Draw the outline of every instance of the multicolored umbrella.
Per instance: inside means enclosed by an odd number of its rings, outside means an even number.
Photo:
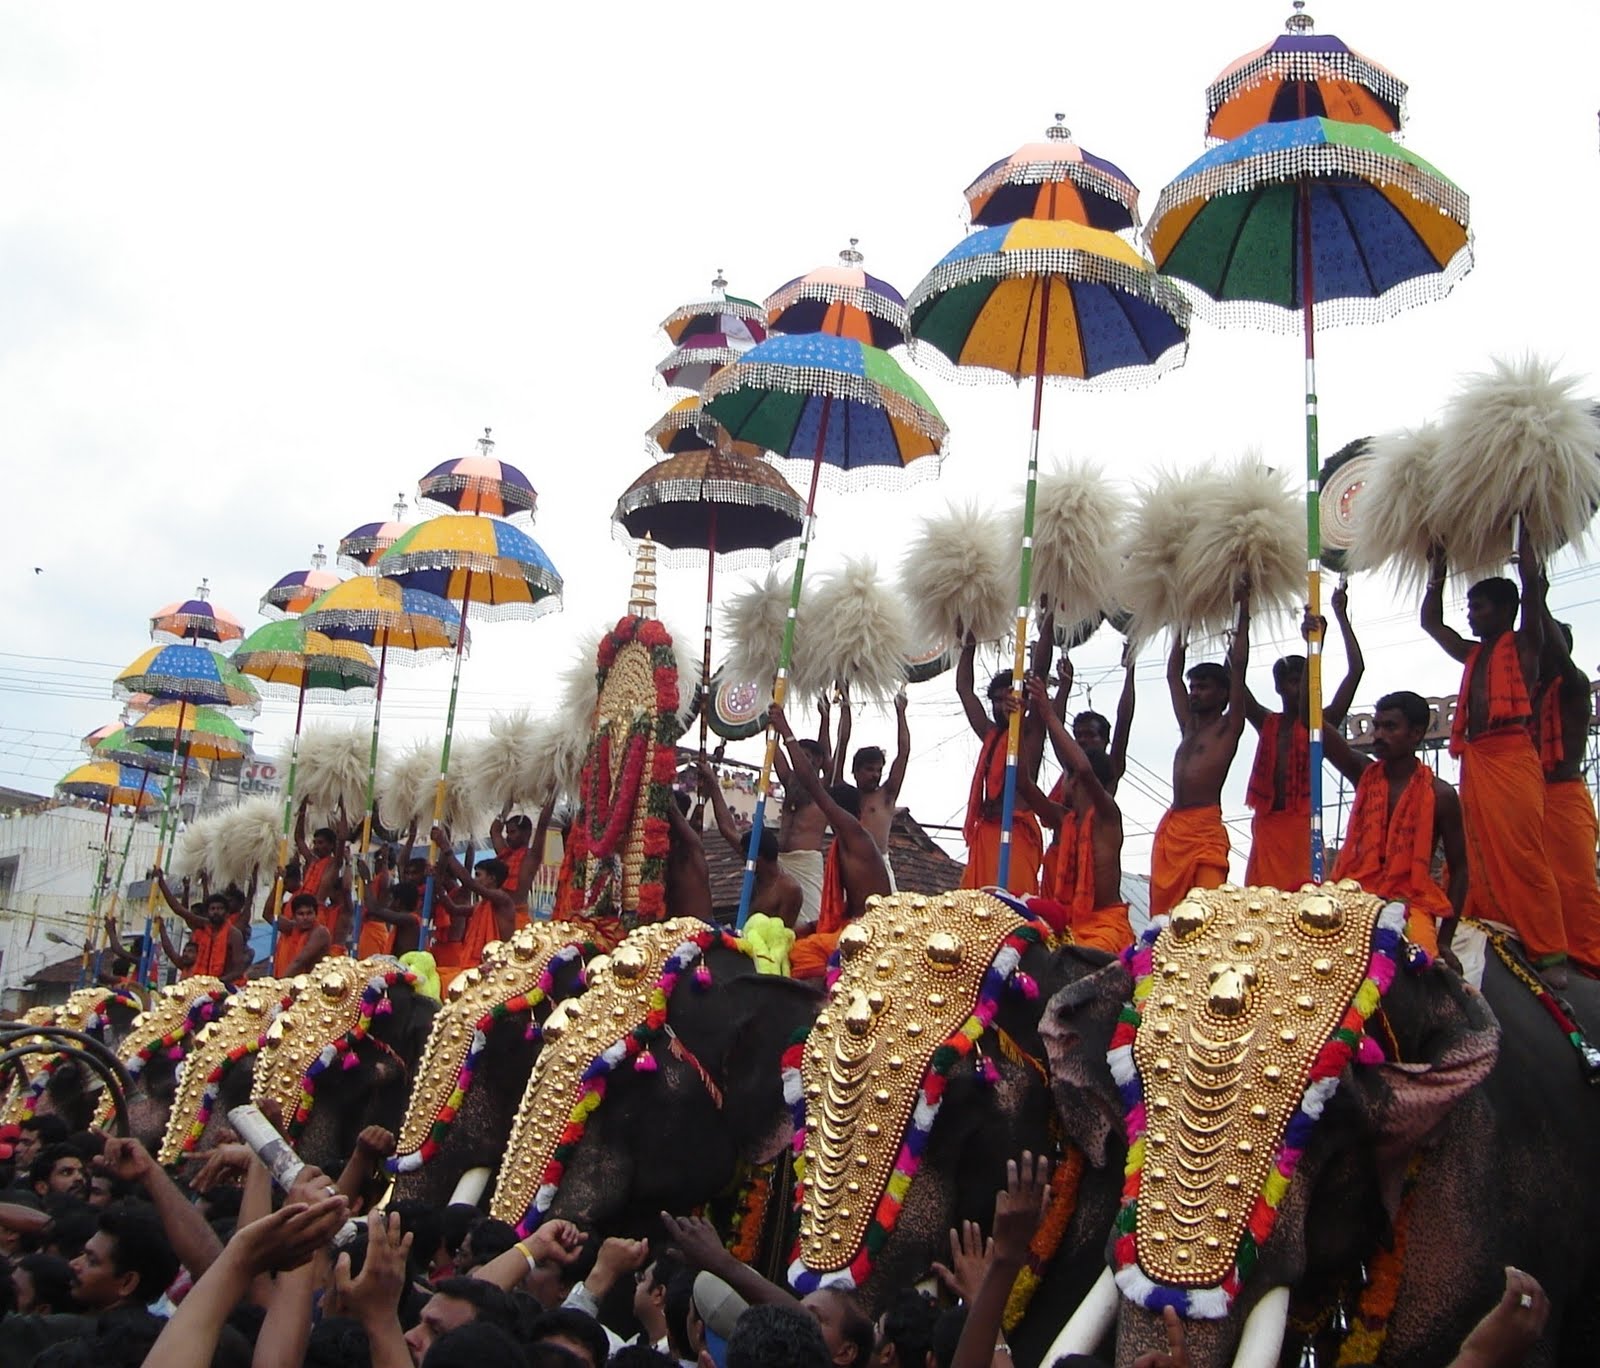
[[[649,539],[666,550],[662,565],[705,558],[707,574],[701,681],[711,679],[715,563],[720,555],[728,565],[767,564],[791,552],[804,528],[804,505],[799,495],[772,466],[733,453],[700,451],[676,456],[652,466],[635,479],[619,499],[612,520],[627,540]],[[704,754],[709,710],[702,706],[700,713],[700,750]]]
[[[519,470],[490,456],[494,444],[488,427],[478,440],[479,455],[443,462],[419,480],[419,497],[461,513],[508,517],[536,511],[537,495],[527,477]]]
[[[1043,142],[1030,143],[986,169],[964,192],[973,226],[986,227],[1006,225],[1021,219],[1055,220],[1066,219],[1112,232],[1138,228],[1138,189],[1120,168],[1076,145],[1064,123],[1065,115],[1058,113]]]
[[[853,237],[848,248],[840,252],[838,265],[822,266],[783,285],[765,300],[768,325],[773,332],[793,334],[819,333],[851,339],[885,350],[906,341],[905,299],[893,286],[861,269],[864,258]]]
[[[172,700],[245,712],[252,715],[260,710],[260,697],[253,685],[219,653],[198,645],[176,644],[149,648],[120,672],[113,681],[113,695],[126,700],[137,694],[147,694],[157,700]]]
[[[159,774],[175,774],[182,763],[169,744],[163,747],[144,741],[131,739],[125,727],[117,727],[102,738],[91,753],[93,759],[113,762]],[[188,768],[202,776],[208,771],[205,761],[191,754],[188,758]],[[227,721],[212,710],[200,710]]]
[[[1026,666],[1028,616],[1032,605],[1032,553],[1042,399],[1046,379],[1081,388],[1145,383],[1182,364],[1187,349],[1188,305],[1176,287],[1160,278],[1133,246],[1115,234],[1070,220],[1026,220],[973,232],[943,258],[913,292],[908,307],[912,335],[971,376],[1006,382],[1033,378],[1034,395],[1026,480],[1012,687],[1020,694]],[[1005,887],[1009,875],[1010,843],[1023,709],[1017,708],[1011,718],[996,882]]]
[[[701,392],[709,378],[725,366],[733,362],[750,349],[750,343],[736,344],[724,334],[701,333],[687,339],[666,356],[655,368],[669,386]]]
[[[1373,127],[1316,117],[1262,125],[1207,152],[1163,190],[1145,235],[1160,269],[1195,286],[1199,308],[1213,320],[1303,333],[1306,365],[1306,450],[1308,605],[1314,619],[1321,615],[1319,474],[1315,345],[1317,326],[1373,322],[1447,294],[1472,265],[1468,195],[1425,161]],[[1323,874],[1321,640],[1315,632],[1308,651],[1312,876],[1319,881]]]
[[[153,808],[161,802],[162,795],[153,785],[148,771],[106,760],[96,760],[75,768],[56,784],[57,793],[111,807],[122,806],[137,809]]]
[[[203,579],[194,598],[167,604],[157,610],[149,620],[152,639],[193,643],[208,641],[221,644],[241,639],[244,634],[243,625],[236,616],[210,603],[208,583]]]
[[[394,506],[394,519],[386,521],[362,524],[340,539],[337,550],[339,565],[355,574],[372,574],[377,558],[411,526],[404,520],[408,505],[405,495],[400,493]]]
[[[652,459],[660,460],[663,455],[672,456],[694,452],[728,451],[758,461],[764,454],[761,448],[753,444],[733,441],[720,426],[703,414],[701,397],[692,395],[677,402],[646,431],[647,443],[646,450]]]
[[[813,333],[771,337],[711,379],[703,396],[705,416],[723,426],[731,439],[756,443],[780,459],[808,459],[810,467],[804,524],[792,584],[790,606],[773,687],[773,700],[781,705],[786,698],[795,627],[819,484],[825,468],[847,486],[856,481],[905,483],[914,469],[935,474],[948,427],[925,392],[886,352],[851,338]],[[777,737],[769,727],[742,887],[738,925],[748,917]]]
[[[294,616],[303,612],[321,595],[341,582],[340,576],[326,569],[327,561],[322,545],[318,544],[316,552],[310,559],[310,568],[291,572],[280,579],[266,591],[260,602],[260,610],[263,615],[274,618]]]
[[[1316,35],[1312,17],[1305,13],[1305,0],[1293,0],[1294,12],[1285,23],[1286,34],[1243,56],[1219,73],[1206,92],[1206,137],[1219,142],[1234,138],[1262,124],[1317,117],[1370,126],[1386,134],[1397,134],[1404,122],[1407,85],[1388,70],[1331,35]]]
[[[123,724],[118,722],[104,724],[81,738],[80,747],[85,754],[93,756],[97,748],[101,743],[114,735],[120,734],[123,728]]]
[[[227,761],[240,759],[249,753],[249,741],[242,729],[223,713],[213,708],[175,703],[160,704],[127,726],[123,734],[127,741],[169,756],[176,756],[180,748],[186,760]],[[169,762],[169,767],[175,771],[176,765]]]
[[[765,309],[755,302],[725,294],[727,283],[720,270],[712,282],[713,295],[710,299],[681,306],[662,320],[660,326],[674,345],[681,345],[686,339],[705,333],[719,334],[752,345],[766,339]]]

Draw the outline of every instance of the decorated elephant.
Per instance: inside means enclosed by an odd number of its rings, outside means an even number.
[[[100,1077],[65,1053],[53,1052],[26,1056],[0,1112],[0,1123],[21,1121],[40,1113],[56,1113],[75,1131],[88,1126],[95,1113],[96,1094],[101,1087]],[[36,1024],[78,1032],[115,1050],[143,1008],[142,1001],[131,992],[103,985],[73,991],[64,1003],[53,1008],[31,1009]]]
[[[394,1195],[443,1205],[452,1200],[476,1201],[499,1166],[541,1041],[541,1026],[555,1004],[585,989],[584,962],[596,954],[594,943],[578,941],[558,923],[538,923],[517,930],[508,942],[487,945],[482,964],[457,977],[432,1022],[431,1033],[419,1063],[389,1169],[397,1175]]]
[[[1196,892],[1156,923],[1129,958],[1126,1009],[1110,1051],[1129,1143],[1127,1188],[1106,1252],[1118,1296],[1099,1286],[1081,1309],[1096,1312],[1094,1329],[1063,1349],[1080,1347],[1115,1319],[1119,1364],[1166,1345],[1161,1309],[1174,1305],[1184,1317],[1191,1364],[1447,1365],[1478,1318],[1500,1297],[1507,1263],[1531,1272],[1549,1293],[1553,1313],[1530,1365],[1590,1364],[1600,1330],[1600,1195],[1587,1162],[1600,1129],[1600,1091],[1591,1086],[1581,1030],[1504,942],[1492,937],[1480,994],[1403,942],[1404,912],[1343,883],[1291,894],[1256,888]],[[1051,1050],[1059,1090],[1082,1085],[1063,1052]]]
[[[153,1151],[161,1144],[176,1093],[178,1067],[201,1029],[221,1011],[229,991],[219,978],[198,975],[152,993],[148,1007],[133,1020],[115,1049],[130,1080],[126,1100],[131,1135]],[[103,1128],[112,1125],[113,1109],[109,1095],[102,1093],[95,1111],[94,1124]]]

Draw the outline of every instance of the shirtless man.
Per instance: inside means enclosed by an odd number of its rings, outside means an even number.
[[[778,832],[778,863],[799,884],[803,893],[802,909],[794,924],[797,931],[805,931],[814,926],[820,913],[824,873],[823,839],[829,823],[780,745],[775,752],[775,767],[784,789]],[[803,738],[789,754],[800,756],[794,762],[820,782],[827,772],[828,752],[821,743]]]
[[[780,919],[787,927],[794,928],[802,910],[804,894],[800,884],[780,865],[777,835],[770,830],[763,830],[756,866],[756,880],[752,898],[752,910]],[[697,765],[702,795],[709,795],[719,833],[742,862],[747,856],[748,832],[740,829],[734,820],[714,770],[708,761],[702,760]]]
[[[298,810],[294,832],[295,845],[304,871],[300,890],[318,898],[319,918],[329,931],[334,954],[343,954],[350,937],[352,912],[348,890],[348,877],[345,867],[348,854],[348,822],[341,812],[336,828],[318,828],[307,843],[305,832],[310,800],[302,800]]]
[[[1042,717],[1048,733],[1066,768],[1063,804],[1042,793],[1032,779],[1019,773],[1019,788],[1044,823],[1059,825],[1069,809],[1073,816],[1071,845],[1057,854],[1070,868],[1070,878],[1062,878],[1063,897],[1057,898],[1066,908],[1065,929],[1069,929],[1074,943],[1118,954],[1133,943],[1127,907],[1121,895],[1123,828],[1121,812],[1108,786],[1112,779],[1111,762],[1104,752],[1086,752],[1051,705],[1044,682],[1031,676],[1026,683],[1030,709]]]
[[[1281,705],[1278,712],[1270,712],[1246,689],[1245,716],[1260,734],[1246,798],[1253,812],[1251,846],[1245,883],[1289,890],[1297,889],[1311,878],[1310,836],[1309,701],[1305,655],[1290,655],[1273,662],[1273,683]],[[1340,627],[1346,655],[1346,674],[1323,710],[1323,733],[1338,729],[1346,716],[1364,670],[1364,661],[1349,621],[1347,590],[1341,585],[1331,596],[1331,607]]]
[[[1071,733],[1079,749],[1088,756],[1104,755],[1109,763],[1109,782],[1104,786],[1114,796],[1126,769],[1128,745],[1136,706],[1135,668],[1137,654],[1130,642],[1125,645],[1122,655],[1124,676],[1115,716],[1115,725],[1101,713],[1091,710],[1080,711],[1071,721]],[[1065,649],[1057,666],[1057,684],[1054,705],[1055,716],[1065,722],[1069,697],[1075,678],[1075,667]],[[1065,770],[1071,768],[1063,749],[1053,744],[1057,758]]]
[[[891,890],[894,886],[894,874],[889,862],[889,836],[910,758],[911,740],[907,718],[907,697],[903,687],[896,696],[897,748],[895,759],[885,779],[886,757],[882,748],[874,746],[858,748],[852,762],[852,776],[859,795],[860,820],[875,840],[889,870]],[[842,757],[847,746],[850,733],[850,717],[848,699],[841,699],[839,752]]]
[[[1249,646],[1249,583],[1242,578],[1235,588],[1237,621],[1226,665],[1204,662],[1185,671],[1186,639],[1177,634],[1168,661],[1167,680],[1174,712],[1182,734],[1173,766],[1173,805],[1157,826],[1152,853],[1151,915],[1163,915],[1193,888],[1218,888],[1228,877],[1229,842],[1220,807],[1221,793],[1245,726],[1245,678]]]
[[[1523,534],[1519,555],[1522,592],[1509,579],[1491,578],[1472,585],[1467,592],[1467,624],[1480,643],[1473,644],[1443,622],[1443,597],[1447,566],[1444,548],[1436,546],[1430,555],[1430,577],[1419,615],[1423,630],[1465,668],[1451,729],[1450,752],[1460,760],[1460,791],[1470,863],[1466,915],[1513,927],[1527,954],[1552,987],[1566,987],[1567,944],[1559,892],[1545,848],[1545,779],[1531,734],[1547,616],[1542,571]]]
[[[1440,955],[1459,970],[1449,946],[1466,898],[1468,882],[1467,855],[1460,803],[1453,788],[1418,760],[1415,753],[1427,732],[1432,711],[1426,701],[1414,692],[1400,691],[1380,697],[1374,711],[1371,758],[1355,753],[1337,727],[1328,729],[1324,738],[1327,760],[1357,787],[1332,878],[1358,880],[1366,891],[1408,906],[1407,937],[1431,954]],[[1435,848],[1442,845],[1449,876],[1448,894],[1434,881],[1431,870]]]
[[[505,888],[518,906],[518,926],[528,922],[528,903],[532,884],[542,863],[546,837],[556,801],[553,795],[541,808],[537,824],[526,814],[509,815],[509,808],[491,823],[489,835],[496,856],[506,863],[511,872]]]

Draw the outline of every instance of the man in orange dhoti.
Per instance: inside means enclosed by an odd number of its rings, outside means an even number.
[[[1380,697],[1374,711],[1372,758],[1355,753],[1338,729],[1329,729],[1324,739],[1328,761],[1356,785],[1356,792],[1332,878],[1357,880],[1366,891],[1408,906],[1407,937],[1432,955],[1449,954],[1452,935],[1465,900],[1468,883],[1468,861],[1459,800],[1453,789],[1418,760],[1415,753],[1427,732],[1432,712],[1425,699],[1407,690]],[[1431,874],[1434,849],[1442,844],[1450,881],[1448,897]]]
[[[1065,907],[1065,924],[1074,943],[1117,954],[1133,943],[1127,907],[1121,896],[1122,815],[1106,784],[1112,778],[1110,763],[1105,753],[1086,753],[1049,706],[1043,681],[1031,677],[1028,683],[1030,708],[1043,719],[1049,735],[1068,766],[1063,805],[1040,792],[1031,778],[1019,775],[1019,788],[1045,824],[1058,826],[1056,880],[1043,896]]]
[[[1565,987],[1567,948],[1559,894],[1545,847],[1545,783],[1530,731],[1533,720],[1530,681],[1536,681],[1543,647],[1544,610],[1540,568],[1526,543],[1521,547],[1522,624],[1517,628],[1518,586],[1500,577],[1473,584],[1467,595],[1468,625],[1480,643],[1471,643],[1443,622],[1443,591],[1447,568],[1442,547],[1430,556],[1430,577],[1420,613],[1422,628],[1465,668],[1451,728],[1450,751],[1461,760],[1461,792],[1470,881],[1464,913],[1514,928],[1528,956],[1554,987]]]
[[[1563,924],[1570,960],[1590,976],[1600,976],[1600,885],[1596,879],[1596,843],[1600,835],[1594,805],[1582,775],[1582,763],[1594,707],[1588,676],[1573,662],[1571,629],[1565,624],[1546,620],[1545,678],[1538,708],[1538,746],[1545,779],[1545,841],[1553,875],[1560,893]]]
[[[515,930],[515,902],[505,888],[508,871],[504,861],[494,858],[482,860],[469,872],[454,853],[450,836],[443,828],[434,827],[433,837],[440,873],[447,872],[460,882],[462,893],[478,894],[476,903],[455,899],[442,891],[438,893],[439,904],[451,914],[451,935],[458,952],[441,960],[438,947],[435,951],[435,962],[440,965],[441,988],[448,988],[454,977],[480,964],[484,948],[491,942],[509,940]],[[460,936],[455,935],[456,927],[465,922]]]
[[[1007,743],[1010,716],[1022,705],[1012,689],[1011,671],[995,673],[987,689],[988,713],[975,694],[974,679],[975,640],[968,637],[957,666],[957,691],[972,730],[981,738],[980,755],[971,786],[963,832],[968,848],[968,862],[960,884],[961,888],[982,888],[996,883],[1003,836],[1001,823],[1007,761]],[[1043,846],[1039,824],[1019,792],[1014,803],[1010,841],[1011,849],[1007,888],[1016,895],[1036,894]],[[1041,734],[1035,729],[1024,729],[1018,773],[1036,777],[1042,749]]]
[[[319,920],[330,934],[329,956],[341,956],[347,953],[346,947],[350,936],[351,912],[348,883],[345,867],[348,851],[346,822],[340,817],[338,829],[325,827],[315,830],[308,844],[305,834],[309,800],[302,800],[298,810],[294,833],[295,844],[304,870],[300,890],[317,898]]]
[[[1251,846],[1246,868],[1246,884],[1295,890],[1311,878],[1310,839],[1310,777],[1306,657],[1292,654],[1275,661],[1271,671],[1281,710],[1269,713],[1247,690],[1245,714],[1259,736],[1247,792],[1247,805],[1252,809]],[[1341,629],[1347,661],[1346,675],[1323,709],[1323,731],[1336,729],[1347,714],[1365,666],[1348,619],[1347,591],[1341,586],[1332,594],[1332,607]]]
[[[1226,881],[1229,869],[1229,843],[1220,805],[1221,793],[1246,723],[1245,674],[1248,662],[1249,612],[1249,582],[1242,578],[1234,588],[1237,618],[1227,664],[1203,662],[1186,671],[1186,639],[1176,631],[1166,673],[1172,705],[1182,735],[1173,764],[1173,807],[1160,819],[1153,842],[1150,893],[1151,915],[1163,915],[1193,888],[1216,888]]]

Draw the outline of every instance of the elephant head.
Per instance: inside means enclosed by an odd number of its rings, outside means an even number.
[[[586,993],[559,1005],[545,1023],[542,1048],[522,1099],[490,1210],[497,1217],[531,1228],[550,1216],[570,1219],[595,1234],[651,1231],[661,1210],[685,1211],[727,1187],[740,1160],[769,1161],[784,1149],[789,1129],[779,1061],[793,1037],[808,1028],[821,1004],[815,991],[782,978],[761,975],[732,939],[698,919],[681,918],[636,929],[606,959],[590,963]]]
[[[433,1020],[430,1037],[421,1058],[389,1168],[396,1175],[396,1197],[420,1197],[441,1206],[457,1198],[475,1202],[482,1189],[470,1174],[487,1180],[498,1167],[538,1050],[540,1025],[556,1003],[584,990],[584,962],[597,952],[593,943],[575,940],[570,929],[558,923],[539,923],[518,929],[508,941],[487,945],[481,965],[457,976]]]
[[[58,1115],[75,1131],[88,1127],[95,1114],[95,1091],[101,1086],[99,1076],[67,1053],[55,1052],[26,1056],[28,1077],[9,1098],[3,1120],[20,1121],[44,1111]],[[114,1049],[143,1008],[141,1000],[130,992],[104,984],[72,992],[64,1003],[48,1011],[48,1024],[58,1029],[75,1031]]]
[[[1126,1199],[1107,1247],[1121,1299],[1101,1309],[1116,1321],[1119,1363],[1166,1344],[1161,1309],[1171,1304],[1186,1318],[1187,1351],[1194,1365],[1277,1364],[1292,1299],[1312,1315],[1335,1306],[1391,1241],[1398,1220],[1411,1223],[1405,1277],[1447,1211],[1478,1204],[1481,1194],[1442,1158],[1458,1129],[1492,1123],[1481,1086],[1495,1066],[1501,1034],[1482,1000],[1403,941],[1405,909],[1374,898],[1349,881],[1288,894],[1265,888],[1198,890],[1152,927],[1130,958],[1135,990],[1113,1043],[1111,1065],[1121,1088],[1131,1154]],[[1383,1362],[1444,1365],[1487,1302],[1458,1329],[1393,1337]],[[1461,1266],[1439,1249],[1440,1295]],[[1489,1135],[1476,1129],[1471,1142],[1485,1157],[1498,1154]],[[1478,1243],[1468,1220],[1454,1229],[1462,1247]],[[1425,1322],[1420,1303],[1398,1315]],[[1510,1260],[1504,1249],[1487,1256],[1500,1267]]]
[[[126,1100],[131,1134],[153,1152],[158,1147],[166,1128],[176,1089],[178,1067],[199,1030],[216,1016],[229,993],[224,984],[214,977],[196,976],[152,993],[148,1007],[133,1020],[116,1049],[130,1082]],[[111,1126],[114,1114],[110,1095],[102,1092],[93,1123],[102,1129]]]

